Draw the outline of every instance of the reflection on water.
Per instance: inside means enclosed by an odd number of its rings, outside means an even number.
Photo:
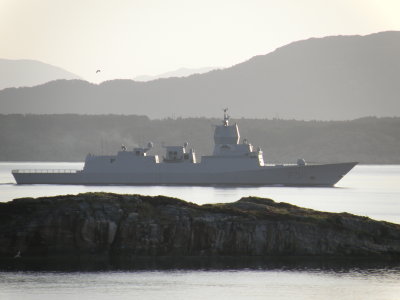
[[[57,272],[0,272],[0,299],[7,299],[75,299],[79,297],[83,299],[228,299],[364,299],[397,299],[400,292],[400,273],[396,270],[389,272],[383,269],[370,272],[356,270],[341,272],[318,270],[305,271],[301,270],[208,270],[196,271],[186,270],[164,271],[146,271],[128,272],[124,271],[110,272],[77,272],[73,273]]]
[[[174,258],[141,259],[130,261],[94,261],[77,259],[76,264],[72,263],[66,268],[64,263],[47,266],[41,261],[27,261],[23,259],[15,261],[0,261],[0,299],[48,300],[87,299],[158,299],[301,299],[381,299],[392,300],[399,299],[400,291],[400,261],[352,260],[341,261],[318,258],[303,259],[251,258],[216,258],[212,259]],[[10,170],[20,168],[50,168],[61,169],[66,168],[79,169],[83,164],[71,163],[0,163],[0,201],[5,202],[14,198],[46,196],[64,194],[73,194],[92,191],[153,195],[159,194],[181,198],[198,204],[235,201],[249,195],[271,198],[275,200],[320,210],[336,212],[344,211],[373,218],[400,223],[400,166],[357,166],[334,188],[253,187],[223,188],[218,187],[112,186],[15,185]]]
[[[178,270],[264,270],[269,271],[274,270],[322,272],[345,273],[356,273],[375,274],[388,272],[398,274],[400,271],[400,260],[397,258],[381,258],[375,257],[353,258],[339,258],[311,256],[307,257],[267,256],[263,257],[257,256],[216,256],[212,257],[168,256],[150,257],[146,256],[122,257],[116,257],[110,258],[97,256],[84,256],[75,258],[69,257],[67,261],[65,258],[52,258],[46,257],[45,261],[39,258],[0,259],[0,271],[43,271],[66,272],[121,271],[169,270],[171,271]]]

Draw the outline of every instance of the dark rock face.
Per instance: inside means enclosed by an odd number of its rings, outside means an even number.
[[[7,203],[0,203],[0,257],[13,257],[19,250],[22,257],[67,257],[87,255],[98,255],[102,257],[180,256],[337,256],[383,256],[400,257],[400,225],[377,221],[344,213],[338,214],[320,212],[270,200],[248,197],[233,203],[204,205],[200,206],[177,199],[158,196],[123,195],[103,193],[88,193],[84,194],[41,198],[35,199],[29,198],[17,199]]]

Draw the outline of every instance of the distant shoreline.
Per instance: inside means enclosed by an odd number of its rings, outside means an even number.
[[[219,124],[220,120],[209,118],[198,118],[151,120],[147,116],[89,115],[0,115],[0,161],[33,162],[37,161],[58,162],[83,162],[88,153],[103,154],[115,154],[124,145],[128,150],[134,147],[142,147],[151,141],[155,146],[150,152],[163,155],[165,150],[161,145],[181,145],[185,142],[189,142],[189,147],[194,149],[198,158],[213,151],[213,125]],[[261,147],[265,162],[274,164],[279,163],[295,163],[300,157],[307,162],[329,163],[355,161],[361,164],[400,164],[400,118],[378,118],[370,117],[351,121],[308,121],[253,119],[233,119],[240,127],[240,140],[245,139],[255,147]]]

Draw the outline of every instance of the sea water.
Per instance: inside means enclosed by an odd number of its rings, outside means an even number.
[[[59,185],[16,185],[11,173],[11,169],[82,169],[83,163],[36,163],[0,163],[0,202],[6,202],[16,198],[50,196],[65,194],[73,194],[98,191],[129,194],[162,195],[174,197],[198,204],[231,202],[239,200],[241,197],[254,196],[269,198],[279,202],[285,202],[304,207],[331,212],[345,212],[400,224],[400,165],[358,165],[352,170],[334,187],[280,187],[276,186],[254,187],[215,187],[193,186],[133,186],[111,185],[107,186]]]
[[[184,299],[227,299],[231,300],[240,299],[296,299],[300,300],[311,299],[319,300],[323,299],[398,300],[400,295],[400,270],[355,270],[343,272],[338,272],[314,270],[250,270],[206,271],[202,270],[190,271],[179,270],[165,271],[93,272],[62,273],[52,272],[18,272],[0,273],[0,299],[5,300],[15,299],[32,300],[40,300],[55,299],[59,300],[74,299],[96,300],[121,299],[150,299],[154,300],[167,299],[179,300]]]
[[[210,269],[205,268],[186,270],[180,269],[152,270],[101,270],[86,272],[44,271],[5,271],[0,267],[0,299],[41,299],[97,299],[231,299],[400,299],[400,269],[399,265],[376,264],[360,266],[351,264],[345,267],[294,265],[262,265],[236,268]],[[110,186],[16,185],[11,173],[11,169],[34,169],[38,168],[55,169],[81,169],[83,164],[77,163],[0,163],[0,202],[6,202],[15,198],[48,196],[96,191],[131,194],[164,195],[175,197],[199,204],[236,201],[242,197],[253,196],[263,197],[304,207],[331,212],[346,212],[400,224],[400,165],[358,165],[333,188],[259,187],[196,187],[174,186]]]

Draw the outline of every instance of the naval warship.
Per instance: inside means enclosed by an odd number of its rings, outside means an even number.
[[[212,155],[202,156],[200,162],[197,161],[194,149],[189,149],[188,143],[178,146],[164,146],[166,152],[162,159],[157,155],[148,155],[149,150],[154,146],[151,142],[145,147],[137,147],[130,151],[123,145],[116,155],[99,155],[87,154],[83,170],[13,170],[12,172],[17,184],[57,184],[106,185],[111,184],[132,185],[263,185],[302,186],[333,186],[358,163],[352,162],[325,164],[308,164],[303,159],[299,159],[296,164],[284,164],[268,165],[264,163],[263,152],[259,147],[255,147],[244,138],[240,143],[240,136],[238,124],[229,125],[230,118],[225,108],[222,124],[215,126],[214,137],[214,149]]]

